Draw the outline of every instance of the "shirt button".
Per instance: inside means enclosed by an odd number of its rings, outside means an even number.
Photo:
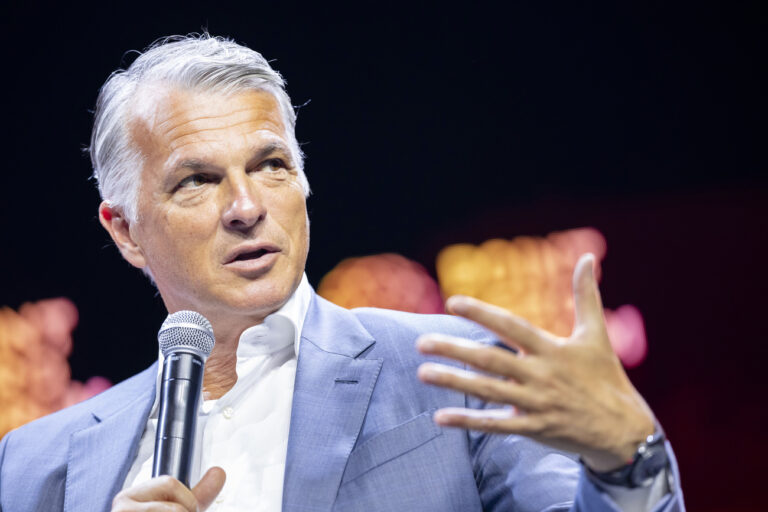
[[[225,407],[222,412],[223,416],[227,419],[231,419],[234,413],[234,409],[231,407]]]

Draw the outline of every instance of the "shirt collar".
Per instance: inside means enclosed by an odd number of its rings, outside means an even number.
[[[283,348],[289,344],[293,343],[295,355],[298,356],[301,333],[312,295],[306,274],[304,274],[299,285],[296,290],[285,304],[275,312],[267,316],[262,323],[244,330],[239,339],[237,354],[238,358],[273,353]]]
[[[237,357],[241,358],[267,354],[277,351],[293,342],[295,356],[298,357],[301,334],[306,316],[312,297],[312,289],[305,272],[298,287],[284,305],[279,309],[265,318],[263,323],[248,328],[241,334],[238,344]],[[164,358],[163,354],[159,350],[155,400],[149,416],[154,418],[157,413]]]

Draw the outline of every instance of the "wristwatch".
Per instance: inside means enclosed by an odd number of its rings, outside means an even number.
[[[599,481],[611,485],[633,488],[649,486],[661,471],[669,467],[669,462],[665,445],[665,436],[661,427],[657,424],[655,432],[647,437],[645,441],[641,442],[631,461],[626,465],[615,470],[604,472],[595,472],[585,465],[590,474]]]

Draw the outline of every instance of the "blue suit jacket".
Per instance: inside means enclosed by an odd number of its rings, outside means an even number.
[[[448,406],[484,406],[462,394],[424,385],[416,377],[416,368],[424,359],[412,346],[419,333],[436,331],[491,342],[489,332],[455,317],[415,315],[376,309],[344,310],[315,296],[310,306],[301,338],[289,437],[283,501],[283,511],[466,511],[617,510],[590,482],[572,457],[520,437],[489,435],[439,427],[430,419],[436,408]],[[7,512],[63,510],[71,512],[109,510],[113,498],[121,488],[132,463],[154,399],[157,369],[156,365],[92,399],[36,421],[7,434],[0,445],[0,510]],[[679,491],[662,500],[657,510],[682,510],[682,498]]]

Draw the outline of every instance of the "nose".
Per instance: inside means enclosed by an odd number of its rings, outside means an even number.
[[[266,211],[258,186],[246,173],[237,173],[228,177],[229,184],[226,201],[222,216],[222,222],[227,229],[242,231],[250,229],[264,219]]]

